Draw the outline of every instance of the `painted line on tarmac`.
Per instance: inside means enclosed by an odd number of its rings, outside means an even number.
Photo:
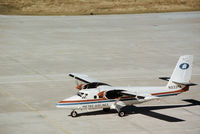
[[[4,89],[0,88],[0,90],[2,90],[9,96],[14,99],[18,102],[20,103],[30,110],[33,111],[38,114],[42,117],[49,123],[54,126],[58,128],[66,134],[70,134],[70,132],[66,131],[63,127],[53,120],[49,119],[46,115],[43,114],[37,109],[24,102],[24,101],[17,97],[15,95]]]

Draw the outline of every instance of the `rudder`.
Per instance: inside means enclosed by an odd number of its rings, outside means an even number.
[[[176,85],[177,83],[184,84],[190,83],[192,71],[192,67],[193,57],[192,55],[183,55],[185,56],[180,56],[180,57],[172,74],[169,81],[167,86],[169,87],[170,86]]]

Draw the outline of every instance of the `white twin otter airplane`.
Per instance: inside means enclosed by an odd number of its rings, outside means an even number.
[[[71,73],[68,75],[82,82],[82,84],[77,84],[79,85],[75,88],[79,89],[78,94],[63,100],[56,104],[56,107],[63,108],[67,108],[72,110],[71,115],[73,117],[79,116],[75,110],[81,110],[102,109],[107,112],[111,109],[115,109],[118,111],[118,115],[121,117],[125,116],[125,111],[123,111],[123,107],[140,103],[167,96],[170,96],[179,94],[189,90],[189,86],[197,85],[193,83],[190,83],[192,71],[192,67],[193,57],[192,55],[185,55],[180,57],[174,70],[171,77],[160,77],[160,79],[167,80],[168,82],[167,86],[155,87],[113,87],[107,84],[91,78],[86,75],[74,73]]]

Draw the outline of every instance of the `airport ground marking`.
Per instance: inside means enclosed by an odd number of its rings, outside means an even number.
[[[45,115],[43,114],[37,109],[24,102],[24,101],[17,97],[15,95],[8,91],[4,89],[0,88],[0,90],[2,90],[9,96],[14,99],[18,102],[20,103],[30,110],[33,111],[38,114],[48,122],[52,125],[58,128],[64,132],[66,134],[70,134],[70,132],[66,131],[63,127],[56,122],[50,119]]]

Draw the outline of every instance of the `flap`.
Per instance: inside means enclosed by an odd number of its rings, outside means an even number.
[[[136,93],[126,90],[122,89],[113,89],[115,90],[110,90],[105,93],[106,98],[110,99],[114,99],[123,97],[124,95],[132,97],[138,99],[145,99],[145,98],[150,96],[148,95],[136,94]]]

